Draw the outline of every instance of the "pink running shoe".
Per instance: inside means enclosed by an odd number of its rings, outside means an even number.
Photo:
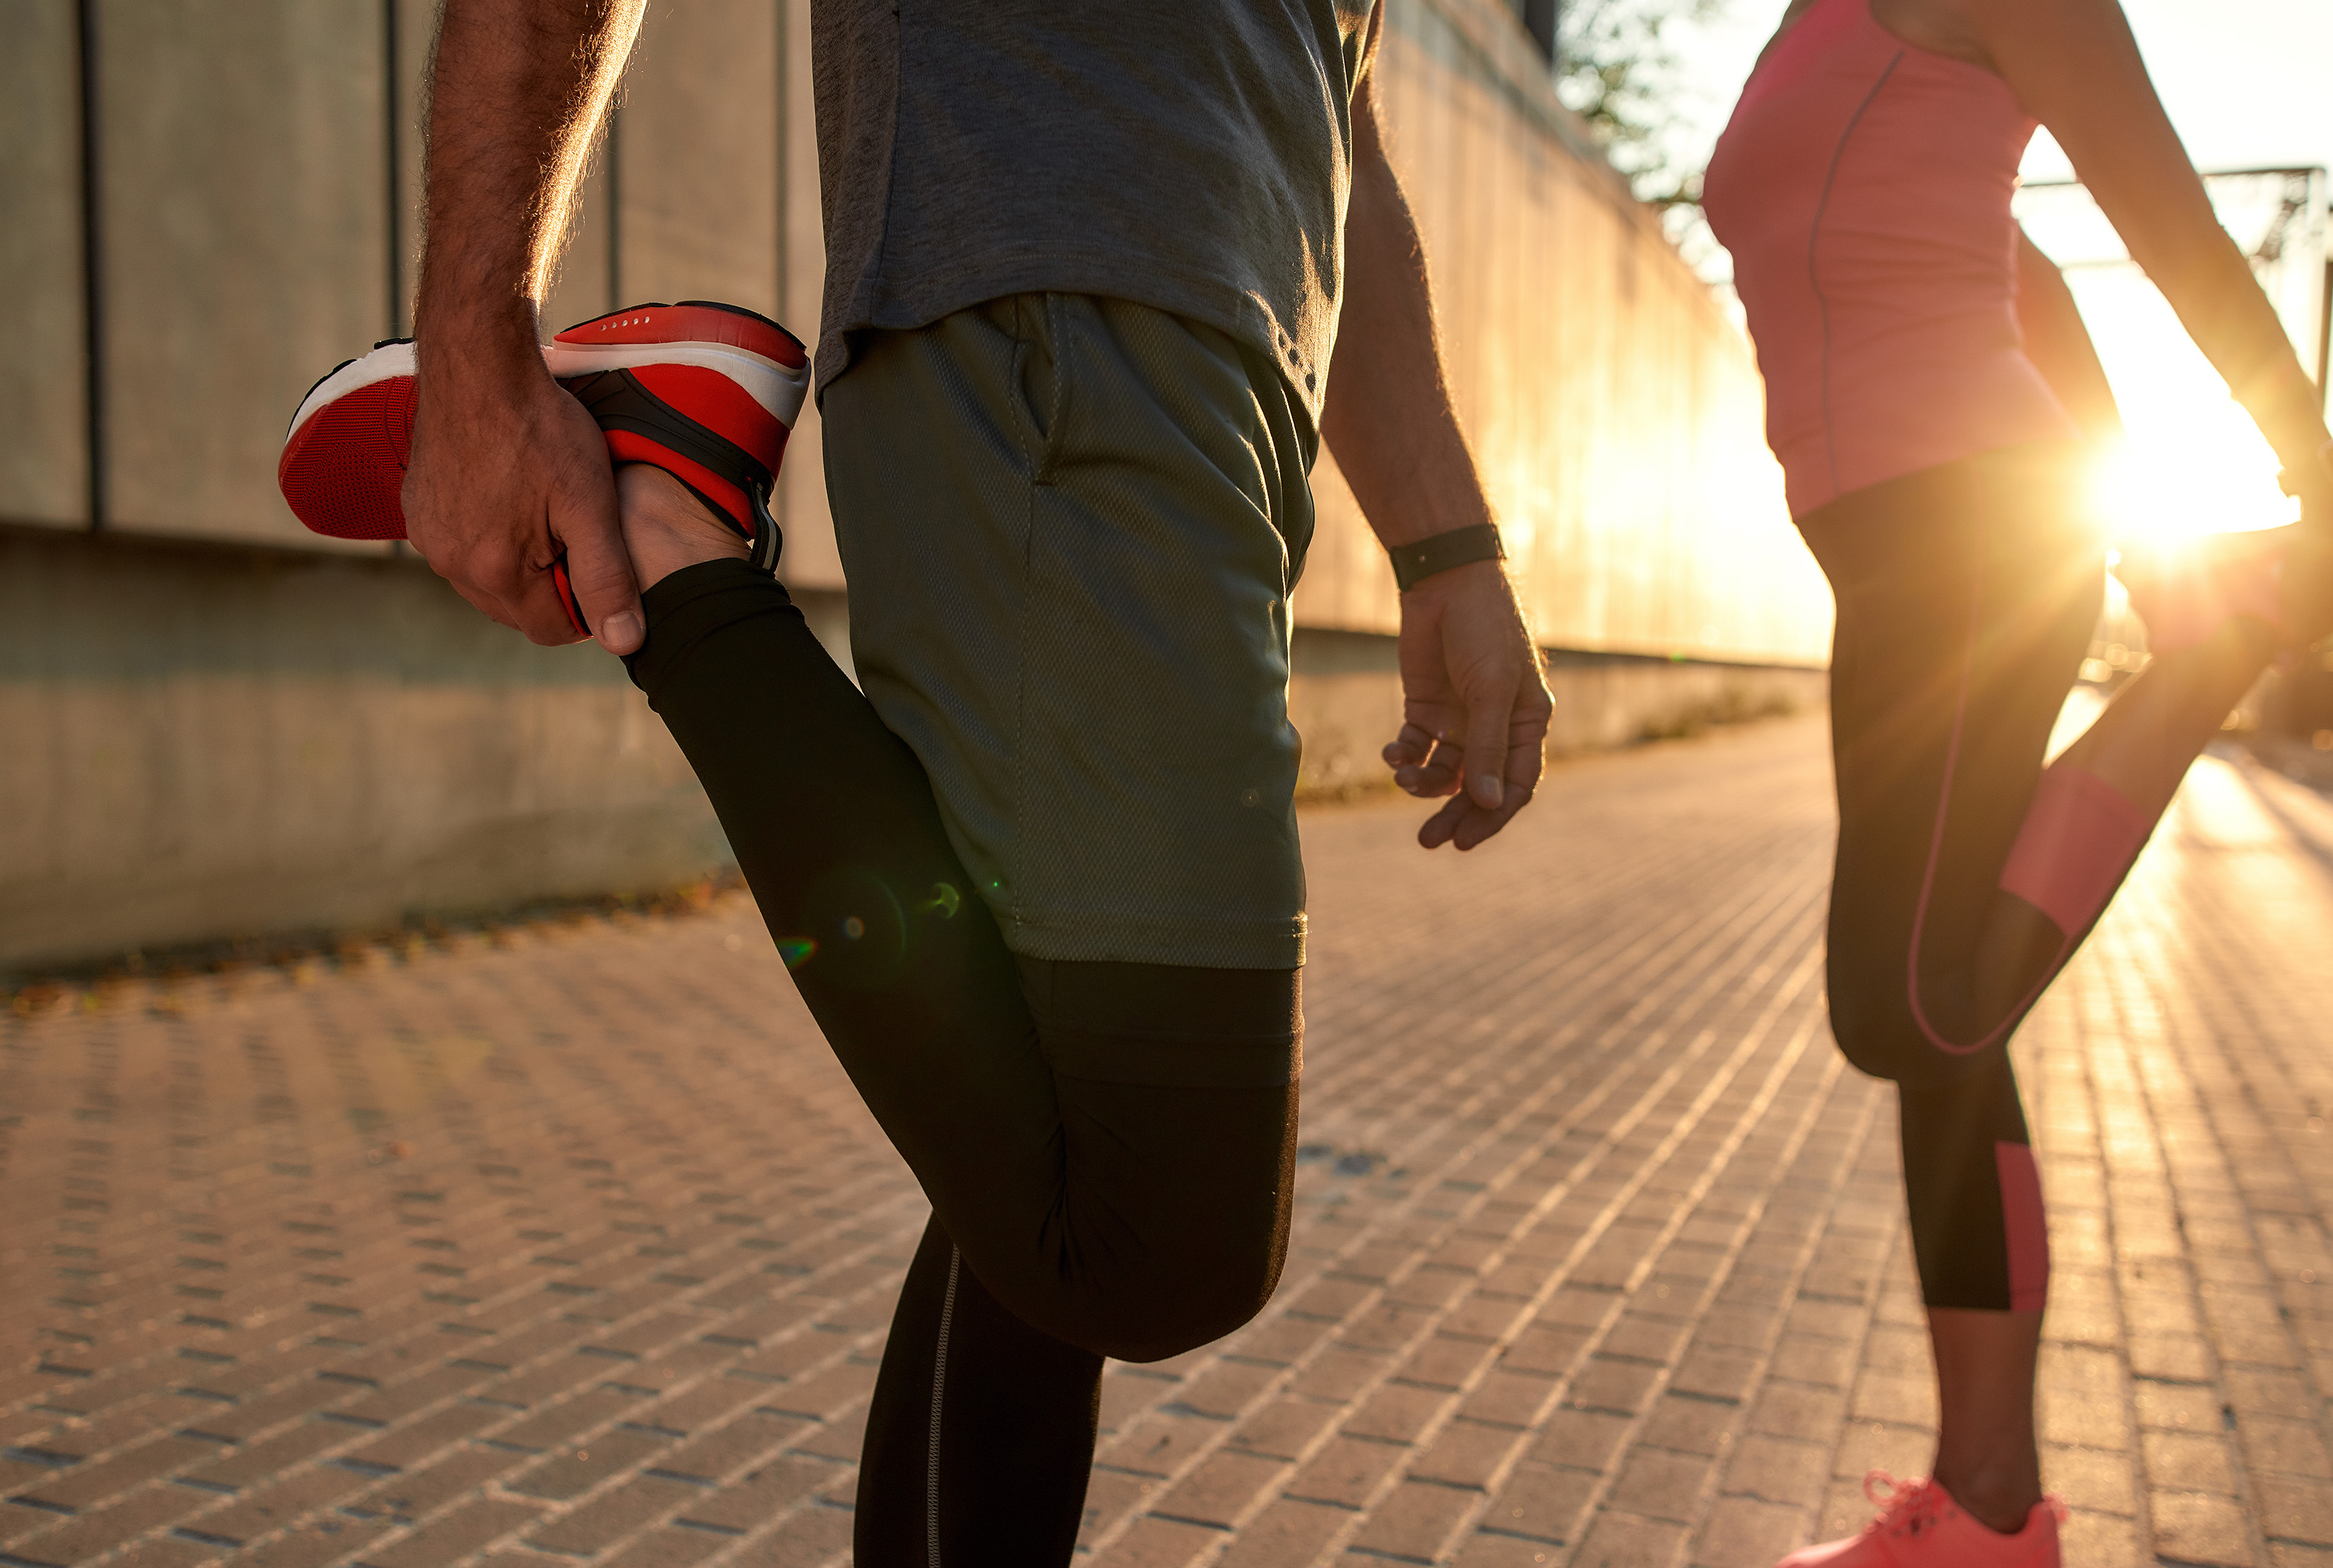
[[[2023,1527],[2014,1535],[2001,1535],[1964,1514],[1943,1487],[1932,1480],[1901,1482],[1876,1469],[1864,1478],[1865,1495],[1883,1511],[1861,1534],[1850,1538],[1807,1547],[1782,1559],[1776,1568],[2060,1568],[2059,1525],[2064,1510],[2058,1498],[2046,1497],[2031,1510]]]
[[[802,345],[777,323],[740,307],[701,301],[636,306],[568,329],[542,348],[547,368],[599,420],[614,463],[641,462],[669,471],[754,546],[754,562],[774,571],[780,539],[766,505],[786,441],[808,386],[808,358]],[[411,339],[389,339],[318,381],[296,411],[279,463],[279,485],[295,516],[314,531],[341,538],[394,540],[407,536],[400,500],[414,417],[415,356]],[[562,561],[553,565],[553,580],[572,624],[589,636]]]

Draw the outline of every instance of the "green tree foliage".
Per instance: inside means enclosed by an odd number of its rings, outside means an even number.
[[[1556,82],[1559,97],[1587,121],[1616,168],[1628,177],[1639,198],[1664,207],[1698,205],[1699,163],[1677,145],[1677,99],[1682,87],[1676,41],[1680,33],[1714,18],[1723,9],[1727,0],[1566,0],[1560,18]]]

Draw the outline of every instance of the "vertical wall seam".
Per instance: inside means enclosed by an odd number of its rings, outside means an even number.
[[[783,324],[788,315],[790,215],[788,207],[790,94],[788,36],[791,21],[790,0],[773,0],[774,24],[774,78],[777,91],[772,95],[774,105],[775,174],[774,294],[774,317]]]
[[[788,75],[791,11],[790,0],[773,0],[775,39],[774,58],[775,156],[774,306],[773,318],[784,325],[790,313],[789,281],[790,214],[788,206],[790,139],[791,85]],[[784,488],[773,481],[769,500],[773,521],[782,531],[790,523]]]
[[[605,152],[608,246],[606,258],[609,295],[605,309],[611,312],[625,308],[621,280],[622,196],[620,132],[621,117],[620,83],[609,108],[605,133]]]
[[[400,19],[398,0],[383,0],[383,69],[385,110],[386,220],[388,314],[388,337],[408,337],[408,300],[404,272],[404,218],[402,169],[404,156],[401,89]],[[386,543],[385,553],[393,559],[404,556],[408,547],[399,539]]]
[[[104,347],[102,213],[101,200],[97,0],[77,0],[77,33],[79,76],[82,283],[85,374],[85,431],[88,460],[87,493],[90,529],[94,531],[107,527],[109,510]]]
[[[403,141],[401,118],[401,65],[399,51],[399,8],[398,0],[382,0],[384,96],[386,108],[384,145],[387,185],[388,337],[405,336],[406,304],[403,274],[403,218],[402,181]]]

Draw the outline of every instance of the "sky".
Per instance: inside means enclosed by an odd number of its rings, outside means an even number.
[[[2098,492],[2121,535],[2169,537],[2275,525],[2294,511],[2275,487],[2275,459],[2154,290],[2131,269],[2071,269],[2068,273],[2123,408],[2131,438],[2098,475]],[[2122,0],[2158,91],[2195,165],[2205,170],[2333,165],[2333,0]],[[1698,167],[1723,127],[1741,82],[1784,9],[1784,0],[1732,0],[1718,20],[1674,35],[1683,57],[1672,151],[1680,167]],[[2038,135],[2023,166],[2028,182],[2069,177],[2069,165],[2046,132]],[[1700,262],[1712,276],[1730,271],[1722,254]],[[2053,251],[2052,236],[2035,222],[2036,242]]]
[[[2327,0],[2125,0],[2125,7],[2160,95],[2197,165],[2205,169],[2300,165],[2333,166],[2333,5]],[[1685,68],[1680,152],[1689,144],[1704,158],[1752,63],[1784,10],[1784,0],[1731,0],[1720,19],[1701,29],[1676,33]],[[2039,138],[2026,166],[2029,178],[2062,177],[2069,171],[2053,145]]]

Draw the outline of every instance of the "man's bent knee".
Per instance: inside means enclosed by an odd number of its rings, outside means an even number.
[[[1275,1248],[1269,1257],[1243,1266],[1236,1260],[1220,1259],[1200,1266],[1194,1276],[1172,1286],[1162,1284],[1126,1291],[1124,1299],[1106,1307],[1090,1348],[1117,1360],[1138,1363],[1163,1360],[1224,1337],[1252,1321],[1268,1302],[1278,1283],[1285,1248]]]

